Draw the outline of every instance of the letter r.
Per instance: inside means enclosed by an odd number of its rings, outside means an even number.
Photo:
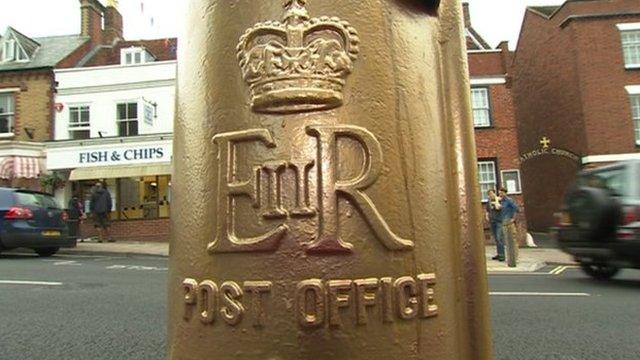
[[[316,240],[309,245],[309,252],[339,252],[346,253],[351,252],[352,245],[341,240],[339,234],[339,221],[338,198],[343,197],[359,210],[381,243],[390,250],[407,250],[412,249],[414,245],[413,241],[400,238],[390,228],[372,201],[363,191],[368,188],[376,182],[382,169],[383,159],[382,149],[379,142],[372,133],[361,127],[346,125],[318,125],[305,128],[308,134],[317,138],[318,146],[317,160],[318,168],[318,195],[319,217],[318,224],[319,232]],[[337,141],[340,137],[349,138],[356,141],[362,146],[365,156],[365,163],[361,174],[352,179],[344,180],[338,180],[338,152]]]

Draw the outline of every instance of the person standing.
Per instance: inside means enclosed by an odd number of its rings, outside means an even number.
[[[69,218],[68,222],[69,228],[69,236],[78,239],[82,242],[80,230],[80,222],[84,215],[83,207],[79,200],[77,196],[73,195],[68,204],[68,214]]]
[[[505,261],[505,248],[503,238],[501,208],[501,206],[499,199],[496,195],[495,190],[488,190],[488,196],[489,198],[486,207],[486,212],[485,216],[490,225],[491,233],[496,244],[497,254],[491,260]]]
[[[93,216],[94,221],[94,225],[98,230],[99,238],[98,242],[102,243],[106,237],[109,242],[114,242],[109,235],[109,214],[112,208],[112,199],[110,193],[106,190],[101,182],[96,183],[96,184],[90,200],[90,210]]]
[[[509,267],[516,267],[517,265],[518,252],[517,233],[515,218],[519,210],[517,203],[508,196],[506,188],[502,187],[499,191],[502,217],[502,223],[504,243],[505,243],[508,251],[508,256],[507,261]]]

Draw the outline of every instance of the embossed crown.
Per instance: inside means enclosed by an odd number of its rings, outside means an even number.
[[[357,59],[359,38],[356,30],[347,22],[335,17],[310,18],[305,5],[307,0],[288,0],[283,3],[286,10],[283,22],[269,21],[257,24],[243,34],[237,47],[237,53],[244,80],[249,84],[252,98],[251,106],[254,111],[266,113],[287,113],[330,109],[341,106],[343,101],[342,92],[346,79],[353,69],[353,63]]]

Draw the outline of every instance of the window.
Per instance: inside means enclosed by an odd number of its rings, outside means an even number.
[[[141,47],[130,47],[132,48],[121,49],[121,65],[134,65],[143,64],[149,62],[153,62],[155,59],[148,51]]]
[[[168,218],[170,215],[170,208],[171,196],[170,192],[171,180],[170,176],[149,176],[128,178],[108,179],[104,184],[111,194],[114,204],[111,216],[111,220],[134,220]],[[74,184],[74,191],[82,193],[82,197],[85,201],[85,207],[88,212],[89,206],[89,202],[95,181],[84,181]]]
[[[521,194],[522,192],[521,186],[520,171],[518,170],[505,170],[501,172],[501,176],[502,186],[507,189],[508,194]]]
[[[497,183],[496,167],[494,161],[478,161],[478,174],[480,186],[482,202],[488,201],[488,196],[487,192],[492,189],[496,191]]]
[[[86,139],[90,138],[90,106],[74,106],[69,108],[69,134],[70,138],[75,140]]]
[[[634,123],[635,131],[635,138],[636,144],[640,146],[640,94],[631,96],[632,118]]]
[[[16,57],[16,43],[14,39],[8,39],[3,42],[3,47],[2,60],[6,62],[10,61],[14,61]]]
[[[13,132],[14,116],[15,116],[14,109],[14,93],[0,93],[0,134],[7,134]]]
[[[117,105],[117,114],[118,130],[119,136],[125,137],[128,136],[138,136],[138,106],[137,102],[131,102],[129,103],[121,103]]]
[[[15,39],[9,38],[2,43],[2,49],[1,47],[2,55],[2,62],[9,62],[16,61],[20,62],[29,61],[29,58],[26,53],[18,43]]]
[[[640,29],[636,30],[626,31],[621,31],[622,40],[622,44],[624,59],[625,66],[628,68],[640,68]]]
[[[631,196],[632,189],[627,178],[627,171],[623,168],[611,168],[600,171],[597,171],[581,175],[577,182],[581,186],[588,186],[608,190],[613,196]]]
[[[489,96],[488,88],[473,88],[471,91],[474,125],[476,127],[490,127],[491,125],[490,113]]]

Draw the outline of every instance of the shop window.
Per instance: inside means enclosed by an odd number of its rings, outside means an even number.
[[[5,134],[13,132],[13,128],[15,113],[15,101],[13,93],[0,93],[0,134]]]
[[[491,127],[490,107],[489,94],[488,88],[473,88],[471,91],[474,125],[476,127]]]
[[[90,138],[90,106],[73,106],[69,108],[69,135],[70,139],[78,140]]]
[[[632,117],[634,125],[635,131],[635,140],[637,145],[640,146],[640,94],[631,96]]]
[[[119,179],[120,213],[120,220],[152,219],[163,218],[169,217],[170,196],[169,192],[170,180],[169,176],[148,176],[139,178],[123,178]]]
[[[118,132],[120,137],[137,136],[138,134],[138,106],[137,102],[130,102],[126,103],[121,103],[117,105],[117,114]]]
[[[107,179],[105,180],[82,181],[74,185],[74,193],[79,194],[79,198],[82,199],[85,211],[88,213],[90,212],[90,202],[91,196],[94,190],[94,187],[97,182],[101,182],[105,188],[110,193],[112,200],[112,210],[109,217],[113,220],[117,219],[118,197],[117,187],[117,183],[115,179]]]
[[[502,186],[507,189],[508,194],[521,194],[522,192],[521,185],[520,170],[505,170],[501,172]]]
[[[478,161],[478,174],[481,193],[481,198],[483,202],[488,201],[488,196],[487,192],[492,189],[496,191],[497,184],[496,165],[494,161]]]

